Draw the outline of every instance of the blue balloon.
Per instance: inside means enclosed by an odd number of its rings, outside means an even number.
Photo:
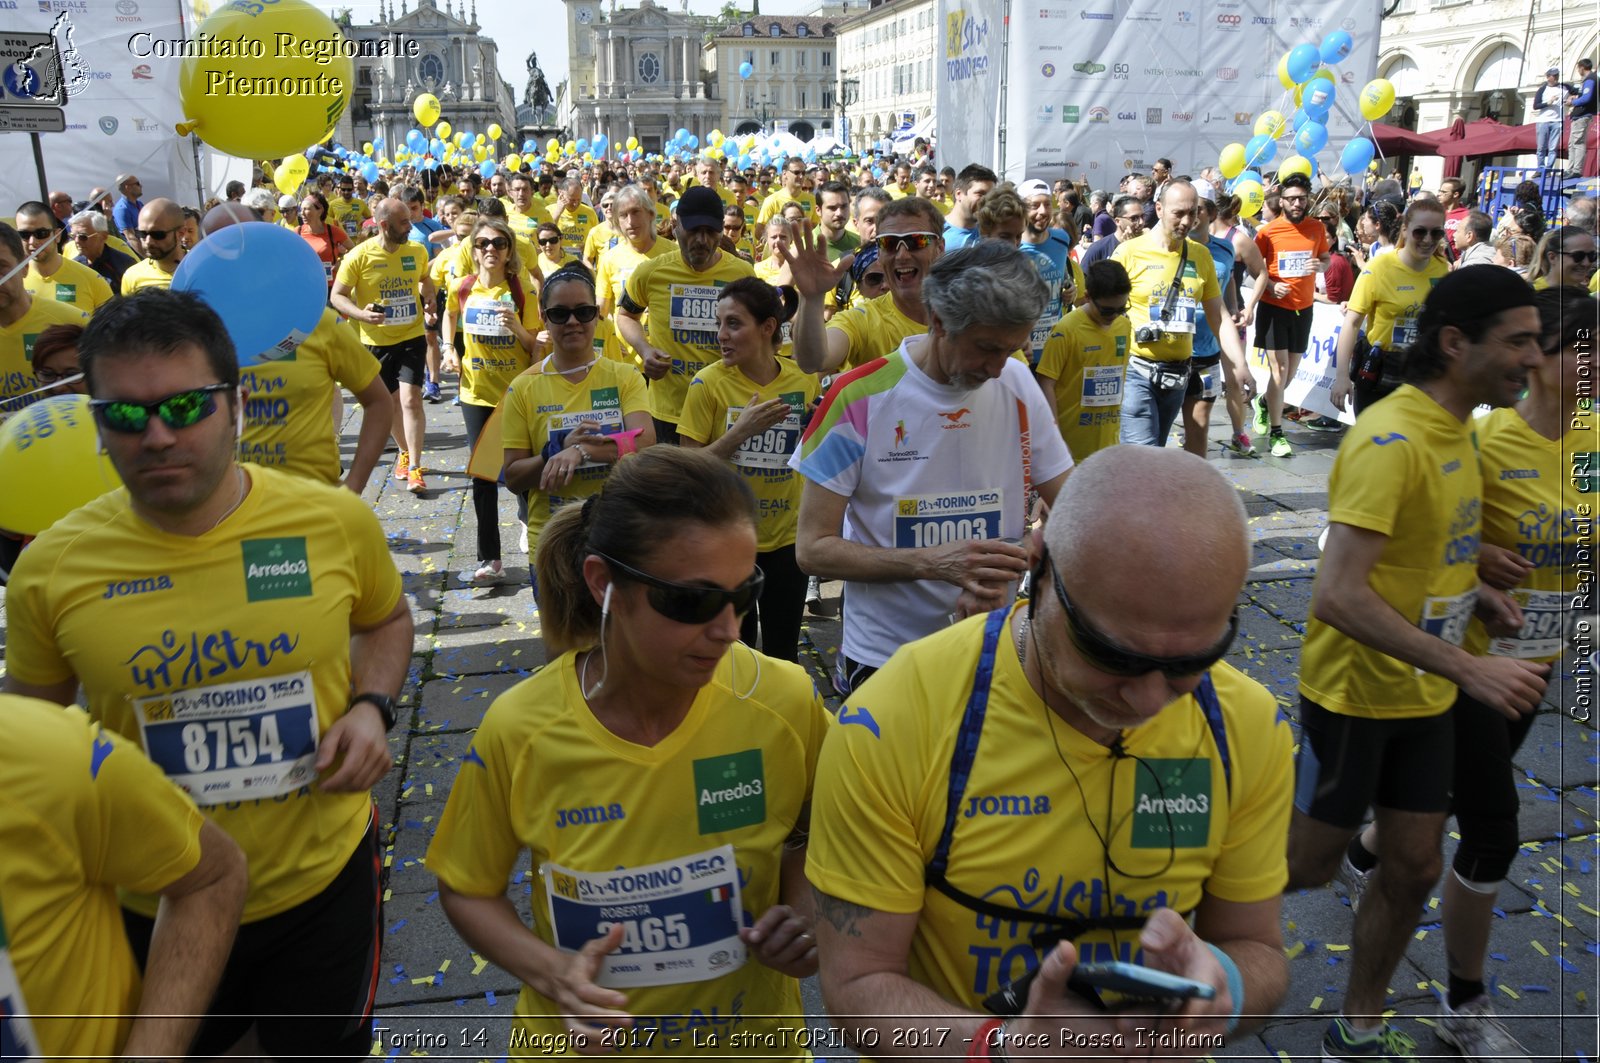
[[[1348,174],[1364,173],[1375,156],[1375,145],[1365,137],[1356,137],[1347,143],[1341,155],[1340,166]]]
[[[1271,137],[1264,134],[1251,137],[1245,146],[1246,167],[1252,167],[1270,162],[1275,157],[1277,149],[1275,142]]]
[[[374,137],[372,141],[374,152],[382,152],[386,146],[386,142],[383,136],[379,135]]]
[[[1350,55],[1353,48],[1353,39],[1350,33],[1343,30],[1335,30],[1324,37],[1319,50],[1320,58],[1323,63],[1329,65],[1337,64]]]
[[[1302,90],[1302,107],[1311,110],[1314,115],[1319,111],[1325,113],[1331,109],[1337,97],[1337,90],[1333,83],[1321,77],[1312,79]]]
[[[748,79],[753,74],[753,67],[751,63],[747,62],[742,62],[738,69],[739,75],[741,79]]]
[[[362,175],[370,182],[374,182],[379,178],[380,174],[379,168],[375,162],[368,160],[361,168]]]
[[[1312,122],[1304,126],[1297,134],[1295,140],[1296,147],[1301,154],[1309,157],[1314,155],[1325,147],[1328,141],[1328,132],[1326,126],[1320,123]]]
[[[602,134],[596,136],[591,146],[591,150],[597,155],[604,155],[609,144],[608,138]]]
[[[687,138],[686,147],[692,150],[699,148],[699,137],[692,135]]]
[[[690,138],[690,132],[685,128],[680,127],[674,134],[675,139],[681,142],[686,141]]]
[[[1318,105],[1308,101],[1302,104],[1301,111],[1308,116],[1310,123],[1321,124],[1326,124],[1330,114],[1332,105],[1331,98]]]
[[[1316,121],[1314,117],[1303,109],[1301,109],[1294,114],[1291,120],[1291,126],[1292,132],[1296,134],[1306,125]]]
[[[1260,173],[1256,171],[1247,169],[1239,174],[1228,185],[1230,191],[1238,185],[1246,181],[1254,181],[1265,186],[1266,183]]]
[[[589,150],[589,140],[581,138],[575,142],[577,152],[581,154]]]
[[[252,222],[228,226],[208,236],[184,257],[173,277],[172,289],[197,293],[218,314],[234,344],[239,365],[243,368],[290,355],[294,347],[284,350],[279,346],[292,340],[295,347],[317,327],[327,300],[327,280],[319,257],[296,232],[272,223]],[[272,277],[272,298],[262,298],[261,278]]]
[[[1302,44],[1294,47],[1289,53],[1287,60],[1287,71],[1291,80],[1301,85],[1311,78],[1321,63],[1321,56],[1317,45]]]
[[[480,175],[486,179],[492,177],[496,171],[496,163],[492,160],[485,159],[480,165],[479,170]]]

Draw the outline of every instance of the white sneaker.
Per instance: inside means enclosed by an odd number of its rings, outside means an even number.
[[[1465,1002],[1457,1009],[1452,1009],[1441,999],[1438,1031],[1441,1038],[1456,1048],[1466,1060],[1500,1063],[1530,1063],[1527,1051],[1515,1039],[1498,1018],[1487,996],[1480,995]]]
[[[1335,878],[1344,888],[1350,903],[1353,916],[1357,910],[1368,884],[1371,873],[1356,869],[1346,853],[1342,858]]]
[[[525,554],[527,553],[529,548],[528,529],[526,521],[516,520],[519,531],[518,543],[520,551]]]
[[[805,603],[808,607],[812,606],[821,601],[820,585],[820,579],[814,576],[808,577],[805,598]]]
[[[500,561],[484,562],[470,577],[468,581],[475,586],[497,586],[503,581],[503,567]]]

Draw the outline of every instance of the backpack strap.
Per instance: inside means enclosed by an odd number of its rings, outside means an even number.
[[[959,810],[975,759],[989,698],[998,643],[1009,613],[1008,609],[998,609],[989,614],[985,623],[982,650],[952,755],[948,775],[947,806],[943,828],[932,859],[927,867],[926,881],[936,884],[943,881],[948,866],[950,851]]]
[[[1217,748],[1224,775],[1225,785],[1231,800],[1231,757],[1221,707],[1209,671],[1203,677],[1193,694],[1202,712]]]

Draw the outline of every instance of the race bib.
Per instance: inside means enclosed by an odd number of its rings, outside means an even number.
[[[468,335],[480,337],[506,337],[511,335],[511,329],[501,321],[499,306],[506,305],[496,300],[470,299],[463,309],[462,314],[463,329]]]
[[[743,442],[732,458],[734,464],[746,468],[769,470],[787,469],[789,458],[797,448],[804,425],[802,403],[790,402],[791,412],[783,422]],[[726,429],[731,429],[745,407],[729,407],[726,417]],[[786,400],[800,396],[784,396]]]
[[[916,548],[938,546],[948,542],[997,538],[1002,537],[1003,491],[997,489],[972,492],[902,497],[896,500],[894,542],[896,548]]]
[[[566,440],[572,431],[586,422],[597,424],[602,433],[614,434],[623,430],[623,419],[620,409],[604,409],[606,410],[553,413],[549,418],[549,437],[553,454],[568,446]],[[583,469],[603,469],[609,467],[607,463],[587,459],[578,468]]]
[[[1454,596],[1430,597],[1424,601],[1419,627],[1426,632],[1458,647],[1462,644],[1478,593],[1475,588]]]
[[[621,947],[604,958],[595,982],[606,987],[654,986],[693,983],[720,977],[745,965],[747,950],[738,936],[741,920],[739,877],[732,844],[705,852],[644,867],[585,872],[545,863],[539,871],[545,883],[555,947],[572,954],[618,925],[625,927]]]
[[[1417,338],[1417,320],[1414,316],[1397,320],[1393,326],[1391,341],[1388,349],[1397,350],[1404,350],[1414,344]]]
[[[717,329],[716,308],[719,289],[713,285],[672,284],[669,288],[669,326],[676,342],[709,346],[715,345]]]
[[[1121,404],[1125,368],[1119,364],[1110,366],[1086,366],[1083,371],[1082,402],[1083,407],[1096,407],[1117,406]]]
[[[1196,301],[1186,295],[1179,295],[1174,302],[1172,313],[1163,324],[1166,331],[1171,333],[1186,334],[1194,334],[1197,309]],[[1149,321],[1160,323],[1164,300],[1153,300],[1148,307]]]
[[[359,219],[355,216],[351,216],[344,220],[342,224],[344,229],[349,236],[353,237],[357,235],[359,228]]]
[[[1036,368],[1045,344],[1054,325],[1054,321],[1041,321],[1035,325],[1030,334],[1029,347],[1030,361]]]
[[[1299,278],[1311,275],[1314,271],[1310,250],[1297,250],[1293,251],[1279,251],[1277,257],[1277,269],[1280,278],[1285,280]]]
[[[413,323],[416,319],[418,308],[418,300],[413,294],[378,300],[385,317],[384,325],[403,325]]]
[[[1573,596],[1559,591],[1514,590],[1510,594],[1523,611],[1523,626],[1515,637],[1492,638],[1489,643],[1489,654],[1526,659],[1548,657],[1560,654],[1569,638]]]
[[[334,264],[330,261],[324,261],[323,266],[325,273],[325,279],[331,284],[334,278]]]
[[[200,806],[272,797],[292,792],[315,779],[319,736],[311,672],[305,672],[226,683],[133,700],[147,756]]]

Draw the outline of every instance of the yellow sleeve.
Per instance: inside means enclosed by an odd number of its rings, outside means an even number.
[[[640,264],[630,275],[624,287],[624,295],[634,306],[645,308],[649,306],[648,281],[655,269],[655,264],[663,259],[658,257],[650,259]]]
[[[7,646],[6,663],[9,675],[22,683],[35,686],[51,686],[72,679],[75,673],[55,640],[55,627],[47,593],[60,554],[53,542],[43,547],[37,542],[23,551],[12,570],[7,590]]]
[[[517,377],[511,384],[504,399],[501,426],[503,447],[507,449],[523,450],[538,453],[541,448],[533,445],[529,420],[529,393],[533,378]]]
[[[622,376],[620,387],[621,406],[624,417],[632,413],[649,411],[648,393],[642,374],[633,365],[624,365],[627,370]]]
[[[532,276],[525,270],[519,279],[524,295],[524,305],[522,309],[521,318],[524,327],[535,333],[542,327],[542,317],[539,306],[539,300]]]
[[[451,283],[446,294],[446,313],[454,317],[459,315],[461,311],[461,305],[459,291],[459,284]]]
[[[336,282],[349,287],[353,293],[356,288],[359,278],[359,267],[364,261],[364,257],[360,253],[360,247],[343,256],[336,274]]]
[[[492,703],[456,776],[437,831],[426,855],[427,868],[444,884],[456,892],[475,897],[503,896],[521,845],[512,828],[514,756],[501,736],[500,717],[514,709],[509,701],[517,687]]]
[[[334,317],[334,323],[328,327],[331,339],[329,346],[330,366],[333,377],[338,384],[352,393],[358,392],[367,387],[380,374],[379,362],[359,340],[355,330],[337,323],[338,319]]]
[[[1364,318],[1370,318],[1374,308],[1374,288],[1377,283],[1370,268],[1361,273],[1356,280],[1350,297],[1346,305],[1347,310],[1355,312]]]
[[[1058,325],[1050,333],[1044,346],[1036,372],[1039,376],[1059,381],[1066,371],[1067,358],[1072,347],[1071,333]]]
[[[1253,903],[1277,897],[1288,881],[1286,847],[1294,788],[1293,738],[1272,694],[1245,676],[1229,675],[1220,669],[1213,671],[1213,679],[1218,681],[1218,698],[1224,703],[1234,769],[1226,835],[1205,885],[1205,892],[1228,902]]]
[[[866,344],[867,318],[867,311],[864,304],[860,306],[854,306],[843,312],[837,313],[826,324],[826,329],[835,329],[844,333],[850,342],[844,365],[855,366],[857,352]]]
[[[132,266],[123,275],[119,287],[119,294],[126,296],[132,294],[135,289],[135,280]]]
[[[1329,521],[1351,525],[1391,536],[1405,502],[1401,492],[1406,484],[1413,482],[1418,455],[1416,447],[1407,439],[1389,439],[1392,435],[1379,426],[1369,425],[1369,431],[1351,436],[1340,449],[1330,483]],[[1373,440],[1375,435],[1387,440],[1381,447]]]
[[[600,254],[596,264],[596,289],[598,298],[603,302],[609,298],[615,303],[620,301],[613,293],[613,287],[615,272],[614,266],[615,256],[608,250]]]
[[[704,446],[724,434],[717,428],[721,406],[717,401],[712,385],[702,370],[690,383],[685,394],[679,424],[679,433]]]
[[[90,269],[86,282],[89,289],[91,311],[108,302],[114,297],[109,284],[99,273]]]
[[[387,619],[401,598],[402,584],[400,575],[394,563],[381,525],[371,508],[357,496],[342,489],[334,489],[333,502],[336,517],[341,523],[354,563],[358,594],[351,613],[350,624],[356,631],[373,628]]]

